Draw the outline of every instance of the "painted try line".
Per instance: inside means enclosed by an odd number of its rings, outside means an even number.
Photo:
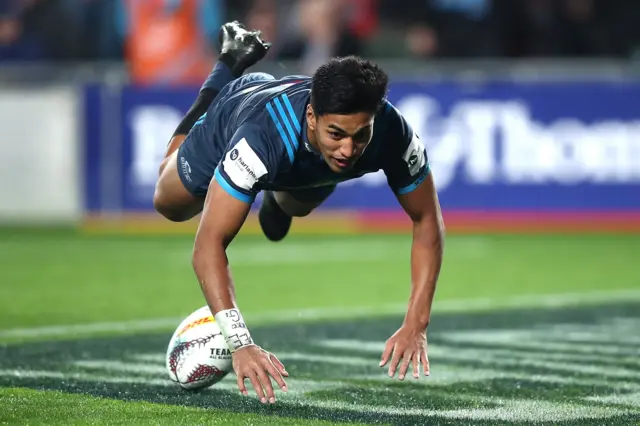
[[[542,295],[524,295],[500,299],[486,298],[436,301],[434,305],[434,313],[460,312],[499,309],[522,308],[555,308],[576,305],[622,301],[640,301],[640,289],[603,292],[550,294]],[[169,329],[176,327],[184,319],[175,317],[160,318],[115,322],[106,322],[0,330],[0,340],[9,339],[48,338],[52,337],[104,333],[123,333]],[[342,319],[405,313],[406,304],[388,304],[375,307],[335,307],[274,311],[245,315],[248,322],[255,324],[263,324],[303,320]]]

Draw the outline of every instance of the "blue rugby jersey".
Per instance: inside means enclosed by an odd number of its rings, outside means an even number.
[[[196,145],[207,151],[197,156],[214,163],[206,165],[209,172],[228,193],[240,200],[251,203],[260,190],[282,191],[332,185],[381,170],[385,172],[389,186],[397,194],[409,193],[429,174],[428,158],[422,142],[396,108],[387,101],[375,118],[372,139],[365,151],[349,171],[338,173],[332,171],[321,156],[307,141],[305,112],[310,99],[311,81],[310,77],[292,76],[279,80],[258,80],[240,85],[233,82],[225,87],[214,103],[196,125],[197,129],[191,137],[206,138]]]

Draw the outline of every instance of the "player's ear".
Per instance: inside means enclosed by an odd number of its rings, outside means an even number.
[[[315,131],[316,127],[317,126],[315,113],[310,103],[309,105],[307,105],[306,113],[307,123],[309,127],[312,132]]]

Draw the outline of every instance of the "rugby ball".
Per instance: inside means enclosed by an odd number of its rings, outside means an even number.
[[[209,387],[221,380],[232,370],[232,359],[231,352],[221,331],[207,305],[195,311],[180,323],[173,335],[168,346],[166,357],[166,366],[170,379],[184,389],[197,390]]]

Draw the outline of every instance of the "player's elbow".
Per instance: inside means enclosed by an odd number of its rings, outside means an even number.
[[[427,242],[432,245],[442,246],[445,238],[445,229],[444,222],[440,214],[434,215],[427,215],[416,221],[414,221],[414,238]]]
[[[194,246],[191,259],[191,263],[193,268],[196,273],[197,276],[198,274],[204,259],[201,248],[199,246],[196,238],[196,244],[195,242]]]
[[[221,262],[226,265],[227,264],[226,253],[227,244],[224,239],[208,233],[206,237],[203,237],[202,233],[198,233],[195,238],[191,260],[193,269],[199,277],[208,267],[212,262],[217,263]]]
[[[198,235],[196,235],[193,248],[191,262],[193,268],[197,275],[199,275],[199,272],[206,263],[208,255],[207,245],[203,243],[202,238]]]

